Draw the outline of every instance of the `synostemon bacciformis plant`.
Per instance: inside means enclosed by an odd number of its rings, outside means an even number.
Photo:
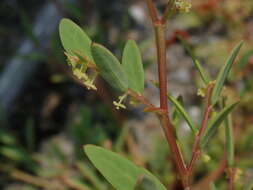
[[[69,19],[62,19],[59,26],[61,42],[65,50],[67,61],[76,77],[90,90],[97,90],[95,81],[97,76],[101,76],[106,81],[116,90],[121,93],[117,100],[113,101],[116,109],[127,109],[126,103],[126,97],[130,97],[135,103],[144,105],[144,111],[153,112],[158,117],[171,152],[172,162],[176,169],[174,172],[181,184],[182,189],[192,189],[192,183],[194,176],[194,169],[197,162],[206,150],[209,141],[216,133],[218,128],[223,125],[225,128],[225,146],[228,181],[227,185],[230,190],[234,189],[238,172],[234,160],[234,145],[231,113],[239,102],[230,99],[229,95],[223,93],[224,89],[224,84],[243,43],[241,42],[234,48],[217,75],[216,79],[211,79],[185,41],[179,38],[190,56],[202,80],[202,86],[198,93],[202,95],[205,106],[203,109],[203,119],[197,124],[195,124],[180,101],[176,98],[170,95],[167,89],[167,68],[169,65],[166,59],[166,54],[168,50],[166,46],[166,27],[171,16],[177,14],[190,11],[191,5],[187,0],[169,0],[164,10],[163,14],[159,14],[152,0],[146,0],[146,4],[148,8],[155,38],[157,54],[158,80],[155,84],[159,89],[160,95],[160,106],[156,107],[147,99],[143,95],[145,79],[141,53],[135,41],[130,39],[126,43],[120,60],[109,50],[102,45],[92,41],[81,28]],[[137,166],[117,154],[103,148],[92,145],[86,145],[84,148],[86,154],[93,164],[115,189],[120,190],[133,190],[137,189],[156,190],[166,190],[166,188],[155,176],[145,169]],[[171,112],[168,106],[168,102],[171,102],[174,107],[189,126],[194,141],[190,160],[186,162],[181,151],[176,134],[177,128],[171,120],[170,116]],[[214,183],[211,183],[209,188],[216,189]]]

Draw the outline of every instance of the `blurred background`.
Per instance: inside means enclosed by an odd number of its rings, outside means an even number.
[[[168,189],[177,189],[177,181],[173,173],[174,169],[170,161],[170,153],[159,126],[159,122],[153,114],[143,113],[142,107],[129,105],[127,110],[117,111],[112,104],[119,94],[112,89],[101,79],[97,80],[98,92],[88,91],[72,76],[70,67],[66,63],[64,52],[59,40],[58,25],[61,18],[67,17],[79,24],[89,35],[93,40],[106,46],[120,58],[122,50],[127,39],[135,39],[138,43],[143,56],[143,62],[146,72],[146,85],[145,96],[153,103],[159,105],[158,92],[152,81],[156,80],[156,61],[153,32],[144,0],[46,0],[42,1],[32,0],[0,0],[0,153],[0,189],[7,190],[108,190],[113,189],[92,166],[83,153],[82,146],[86,144],[95,144],[109,148],[127,157],[139,165],[146,167],[161,179]],[[236,145],[236,160],[242,174],[238,178],[238,190],[253,177],[253,103],[253,0],[192,0],[192,9],[190,13],[182,14],[173,17],[168,25],[167,41],[169,70],[168,74],[169,90],[175,96],[181,95],[189,113],[196,123],[200,123],[202,110],[201,97],[196,94],[201,86],[200,79],[189,56],[176,36],[179,35],[188,42],[203,65],[214,79],[234,45],[241,40],[246,41],[228,81],[226,90],[232,98],[241,98],[241,103],[234,116],[234,122]],[[199,164],[196,172],[195,189],[207,188],[210,179],[218,184],[219,189],[225,189],[226,181],[226,176],[224,172],[224,132],[221,128],[216,137],[212,142],[206,155]],[[193,139],[184,121],[174,113],[173,120],[179,128],[179,138],[186,158],[190,159],[190,155]],[[167,0],[154,0],[160,11],[164,9]]]

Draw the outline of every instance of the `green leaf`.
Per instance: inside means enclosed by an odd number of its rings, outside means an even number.
[[[229,115],[239,102],[240,101],[233,103],[227,106],[220,111],[214,118],[208,126],[206,131],[205,134],[201,140],[201,148],[203,149],[207,144],[210,138],[214,135],[218,128],[227,117]]]
[[[129,83],[129,88],[135,91],[135,92],[142,93],[144,89],[144,71],[140,51],[135,41],[133,40],[128,40],[127,44],[125,46],[123,53],[122,61],[122,65],[127,75]]]
[[[127,76],[121,65],[116,57],[107,49],[103,46],[98,44],[93,43],[91,47],[93,57],[98,68],[100,73],[105,80],[114,88],[124,92],[128,89],[128,81]]]
[[[188,54],[189,54],[193,61],[193,62],[197,69],[203,81],[206,85],[208,85],[210,81],[210,79],[208,75],[205,71],[203,67],[202,67],[200,63],[196,57],[196,56],[192,50],[189,45],[184,39],[179,36],[176,37],[179,39],[186,50]]]
[[[174,125],[175,126],[179,126],[179,123],[181,115],[177,108],[174,106],[172,108],[171,114],[172,112],[171,116],[172,114],[172,121]],[[184,105],[183,98],[182,96],[179,96],[176,98],[179,103],[183,106]]]
[[[228,166],[231,167],[234,165],[234,141],[233,134],[232,121],[231,114],[226,118],[225,123],[225,127],[226,143],[226,148],[227,154]]]
[[[232,117],[230,113],[225,120],[225,126],[226,146],[227,157],[228,165],[229,167],[233,167],[234,165],[234,141],[233,134]],[[225,99],[223,99],[223,105],[225,108]]]
[[[92,41],[90,39],[86,34],[79,26],[69,19],[68,19],[65,18],[61,20],[59,27],[60,38],[63,46],[66,52],[70,54],[74,55],[77,53],[82,56],[87,57],[91,62],[93,59],[91,53],[90,46]]]
[[[215,105],[217,102],[220,96],[221,91],[224,85],[226,79],[229,73],[236,58],[243,44],[243,42],[240,42],[233,50],[230,55],[226,62],[226,63],[220,71],[216,80],[216,82],[214,88],[212,92],[211,99],[212,105]]]
[[[158,190],[158,189],[154,181],[148,177],[146,176],[141,176],[138,178],[141,178],[137,181],[137,185],[136,183],[134,190]]]
[[[178,100],[176,100],[173,96],[169,95],[168,94],[168,99],[171,101],[178,111],[186,121],[193,133],[196,134],[198,130],[197,129],[195,125],[188,114]]]
[[[84,149],[88,157],[96,168],[100,171],[102,175],[106,178],[108,182],[110,182],[115,189],[120,190],[134,190],[138,177],[144,175],[148,176],[156,185],[158,190],[166,190],[166,188],[159,181],[156,177],[146,170],[135,165],[133,163],[126,159],[111,151],[92,145],[85,145]]]

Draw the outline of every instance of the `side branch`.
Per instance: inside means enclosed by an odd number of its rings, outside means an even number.
[[[173,10],[174,6],[176,0],[170,0],[167,5],[164,12],[162,19],[161,23],[162,22],[164,24],[165,24],[169,17],[173,14]]]
[[[146,0],[147,5],[149,10],[150,18],[151,16],[152,22],[153,24],[157,22],[159,20],[157,12],[157,9],[156,9],[152,0]]]
[[[201,126],[197,135],[195,139],[195,141],[193,147],[193,151],[191,160],[187,168],[190,174],[192,172],[194,165],[201,153],[200,147],[200,142],[201,138],[203,135],[207,126],[208,120],[212,111],[212,109],[211,100],[210,100],[214,84],[210,84],[208,87],[206,97],[207,101],[205,110],[204,117],[202,121]]]

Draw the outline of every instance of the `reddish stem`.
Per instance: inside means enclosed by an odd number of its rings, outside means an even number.
[[[165,25],[164,25],[160,23],[155,23],[155,28],[156,44],[157,50],[158,68],[159,81],[160,97],[160,108],[166,110],[164,111],[168,112],[167,93],[167,74],[166,55],[166,48]]]
[[[200,146],[200,142],[201,138],[203,135],[207,126],[207,124],[210,114],[212,111],[212,107],[210,98],[211,98],[212,91],[213,87],[213,84],[210,84],[208,87],[206,97],[207,101],[205,110],[204,117],[202,121],[200,129],[195,139],[193,147],[193,151],[191,160],[187,168],[190,174],[191,174],[194,166],[201,153]]]
[[[152,0],[146,0],[146,1],[149,11],[150,16],[153,24],[157,22],[159,20],[158,17],[157,11]]]
[[[165,22],[170,9],[168,6],[170,6],[169,3],[165,11],[162,19],[158,19],[157,12],[152,1],[153,0],[146,0],[149,10],[153,26],[154,26],[156,41],[157,54],[158,66],[159,86],[160,94],[160,108],[163,114],[159,114],[159,118],[164,132],[172,153],[172,157],[175,164],[176,164],[177,170],[181,178],[182,183],[185,188],[189,187],[189,177],[185,163],[179,147],[176,141],[174,134],[174,127],[171,122],[169,118],[169,113],[167,99],[167,76],[166,53],[166,29]]]

